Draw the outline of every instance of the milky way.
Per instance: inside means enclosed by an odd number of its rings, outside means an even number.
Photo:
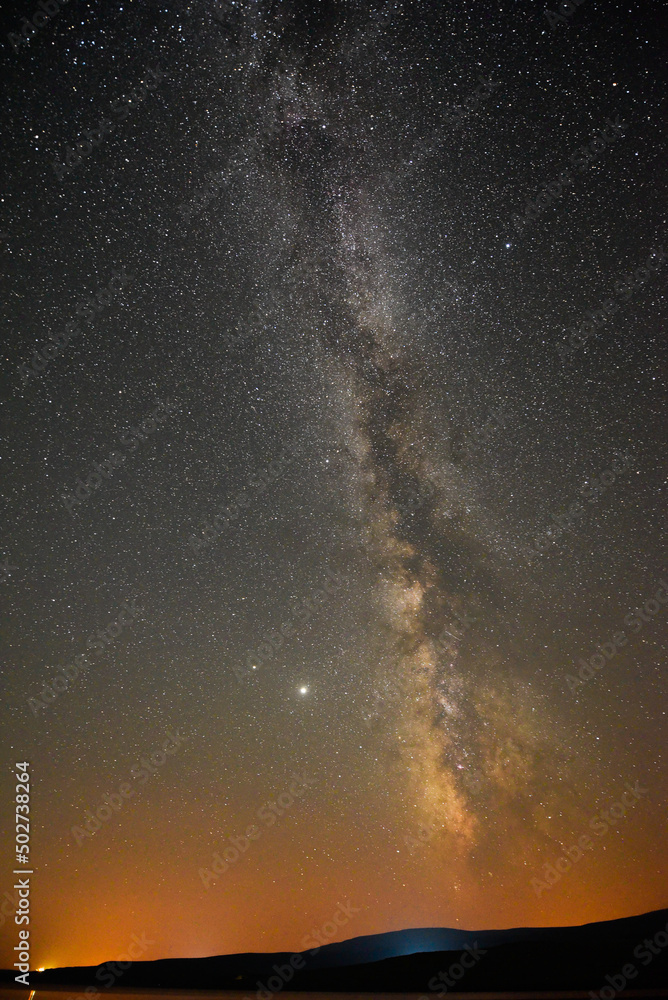
[[[553,766],[553,748],[529,688],[476,631],[476,623],[493,613],[492,596],[499,585],[487,566],[489,518],[457,463],[458,422],[444,414],[436,427],[427,407],[431,376],[421,354],[420,326],[408,315],[386,242],[377,186],[402,175],[408,163],[396,149],[391,169],[386,148],[382,172],[365,161],[362,138],[334,126],[335,111],[310,74],[282,68],[264,81],[274,96],[267,146],[280,148],[284,197],[303,213],[300,238],[311,252],[306,271],[310,294],[326,309],[317,330],[326,358],[327,377],[339,400],[339,433],[349,460],[350,516],[359,526],[359,540],[377,575],[376,599],[386,626],[382,664],[372,679],[374,699],[368,722],[390,726],[389,758],[413,803],[418,828],[439,836],[441,851],[449,856],[465,855],[484,843],[517,851],[517,840],[507,841],[508,829],[532,813],[531,802],[525,798],[536,778],[536,768]],[[504,821],[503,837],[484,828],[479,804],[493,801]]]
[[[583,4],[556,26],[535,5],[298,3],[177,1],[164,8],[76,0],[15,51],[7,47],[8,97],[2,108],[9,170],[0,208],[7,275],[3,467],[7,482],[0,586],[8,608],[0,637],[7,674],[5,765],[19,756],[35,767],[34,852],[41,906],[36,960],[45,965],[100,961],[126,948],[129,930],[155,940],[148,958],[292,948],[348,899],[359,909],[347,937],[410,926],[486,927],[579,923],[663,906],[661,863],[666,612],[653,597],[665,575],[663,448],[665,409],[664,126],[657,88],[665,59],[641,12]],[[632,780],[650,788],[646,799],[555,887],[535,892],[535,879]],[[85,818],[180,726],[189,739],[93,836],[79,833]],[[206,887],[200,875],[295,778],[311,783],[255,844]],[[139,442],[107,477],[111,453],[127,441]],[[129,601],[141,611],[120,634],[115,624]],[[136,431],[151,415],[165,412],[158,431]],[[576,349],[563,348],[573,330],[587,333]],[[88,663],[61,691],[64,671]],[[48,341],[81,319],[76,335]],[[599,138],[619,117],[614,142]],[[3,962],[15,943],[2,936]]]

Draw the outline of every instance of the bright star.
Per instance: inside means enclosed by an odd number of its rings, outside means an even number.
[[[309,690],[307,686],[303,686],[299,688],[299,693],[303,695],[307,694]]]

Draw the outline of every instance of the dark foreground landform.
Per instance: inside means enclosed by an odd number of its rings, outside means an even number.
[[[466,931],[434,928],[409,930],[356,938],[303,953],[242,954],[204,958],[135,961],[122,971],[114,961],[91,967],[70,967],[30,973],[31,988],[67,985],[81,991],[92,986],[85,1000],[95,1000],[106,988],[227,989],[244,990],[258,994],[258,1000],[268,1000],[277,990],[302,991],[420,992],[435,996],[440,992],[593,990],[596,996],[613,997],[623,990],[666,988],[668,997],[668,909],[628,918],[564,928],[525,928],[497,931]],[[2,973],[4,982],[14,978],[14,973]]]

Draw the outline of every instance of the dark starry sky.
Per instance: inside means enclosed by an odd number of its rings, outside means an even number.
[[[34,963],[48,966],[101,961],[124,949],[133,931],[155,941],[146,958],[294,948],[348,899],[359,909],[340,937],[414,926],[490,927],[581,923],[665,906],[665,605],[653,597],[668,577],[665,549],[666,303],[665,57],[657,12],[587,0],[555,24],[534,3],[137,3],[69,1],[21,45],[15,35],[38,4],[16,4],[2,12],[3,156],[0,220],[3,269],[2,524],[3,804],[14,798],[13,762],[31,761]],[[648,791],[552,889],[538,892],[531,882],[637,780]],[[212,881],[212,858],[255,821],[262,835]],[[82,824],[126,781],[134,794],[89,837]],[[141,759],[159,752],[171,731],[183,742],[142,780]],[[12,888],[13,829],[2,836],[3,891]],[[281,793],[293,800],[270,827],[257,811]],[[621,632],[625,641],[596,669],[579,665]],[[5,921],[0,959],[8,965],[17,928]],[[588,309],[605,317],[573,346]],[[309,781],[303,796],[288,793],[294,773]]]

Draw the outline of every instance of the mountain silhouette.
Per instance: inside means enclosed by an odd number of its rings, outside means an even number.
[[[434,996],[450,982],[457,992],[528,990],[586,990],[659,989],[668,987],[668,908],[641,915],[579,926],[473,931],[445,928],[421,928],[364,936],[323,946],[313,952],[248,953],[208,957],[135,961],[114,980],[114,988],[230,989],[245,990],[263,1000],[282,989],[319,991],[422,992]],[[30,973],[30,987],[105,985],[111,963],[98,966],[61,968]],[[1,976],[5,982],[15,974],[7,969]]]

